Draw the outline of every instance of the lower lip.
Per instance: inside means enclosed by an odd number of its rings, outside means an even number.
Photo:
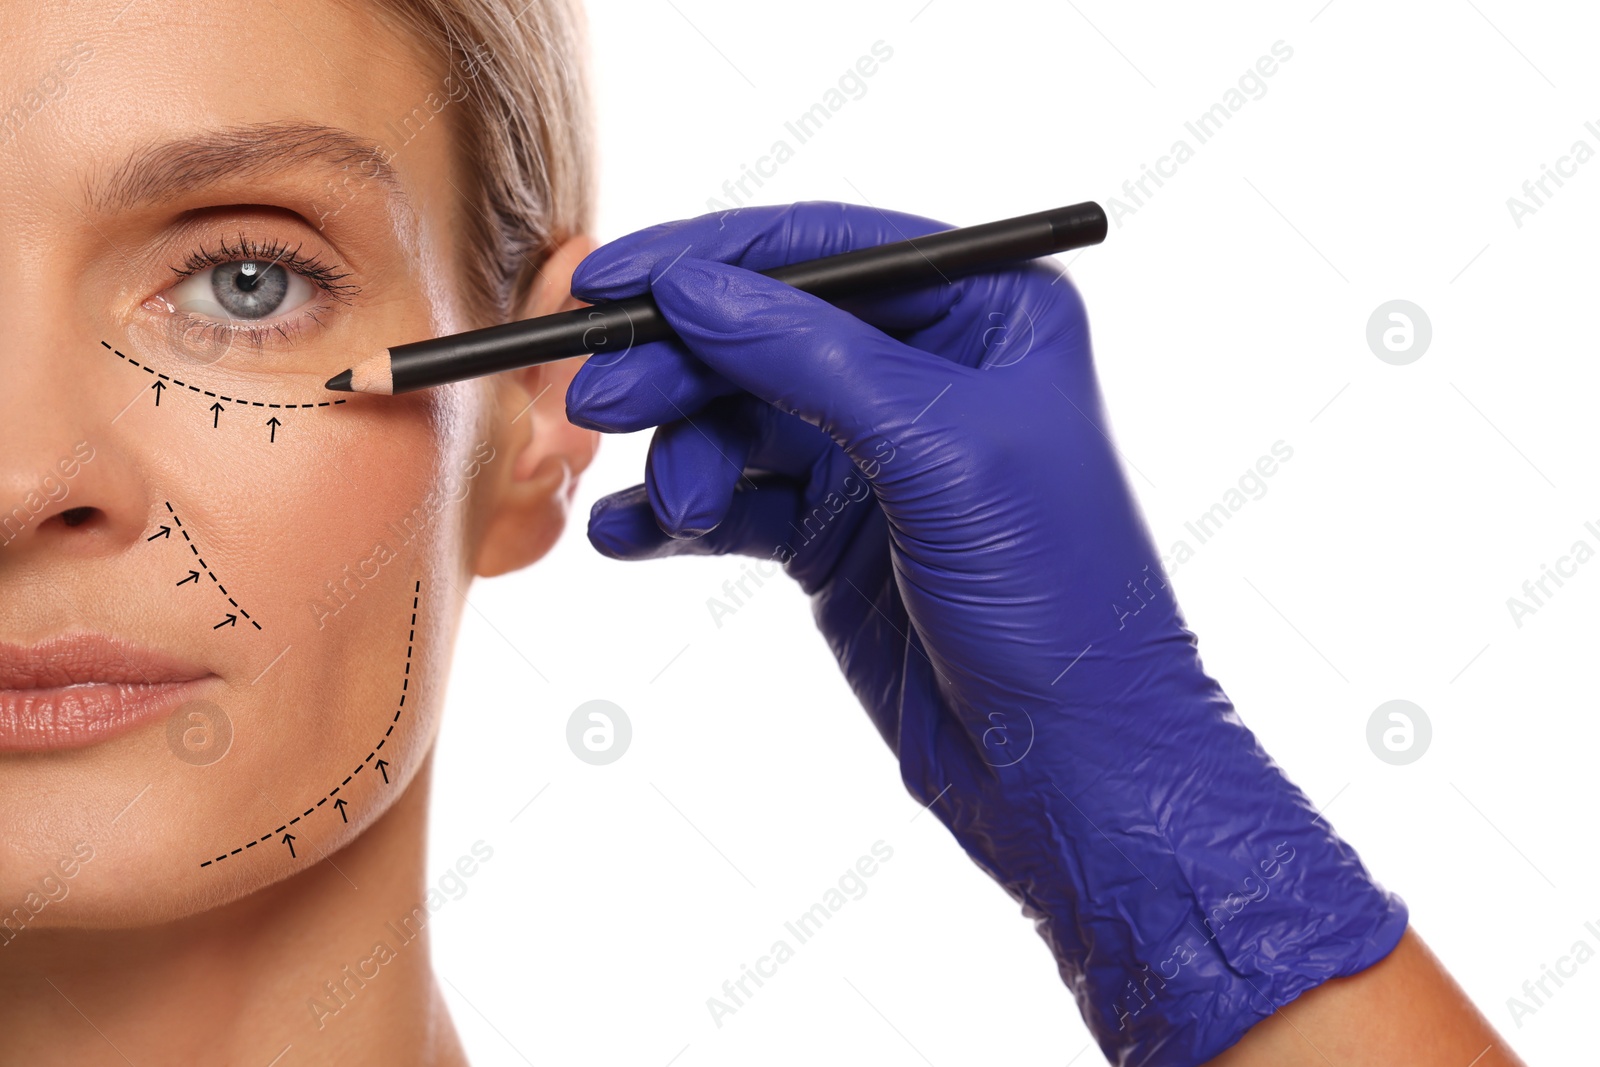
[[[169,713],[193,697],[208,678],[149,684],[100,683],[38,689],[0,689],[0,753],[57,750],[83,747],[116,737]]]

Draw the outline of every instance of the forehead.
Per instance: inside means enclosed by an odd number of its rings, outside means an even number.
[[[0,0],[0,173],[0,181],[15,188],[67,181],[74,192],[109,176],[141,149],[217,131],[287,123],[349,131],[356,139],[394,146],[407,115],[430,115],[429,98],[438,99],[439,79],[423,49],[376,13],[376,5],[328,0],[271,0],[259,4],[191,0],[110,0],[104,3],[45,4]]]

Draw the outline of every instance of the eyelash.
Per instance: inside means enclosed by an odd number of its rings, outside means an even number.
[[[177,279],[176,284],[207,269],[243,261],[260,261],[277,264],[300,275],[334,300],[348,305],[360,291],[360,286],[342,281],[351,274],[315,255],[302,254],[302,244],[291,246],[277,238],[262,244],[242,233],[231,241],[224,239],[214,246],[197,249],[189,253],[182,266],[171,268]],[[211,322],[195,318],[203,333],[212,339],[223,337],[237,338],[240,334],[259,343],[269,331],[276,332],[287,341],[292,339],[290,330],[299,324],[292,322],[270,322],[254,324],[240,321]],[[329,309],[325,306],[301,308],[306,317],[322,326],[318,313]]]

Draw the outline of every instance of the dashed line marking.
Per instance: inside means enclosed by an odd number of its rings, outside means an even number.
[[[200,867],[210,866],[255,845],[269,840],[310,815],[332,798],[360,772],[363,766],[372,761],[400,719],[403,712],[408,688],[418,607],[420,602],[420,579],[415,582],[410,627],[402,687],[397,709],[383,739],[379,740],[372,750],[340,784],[336,786],[303,813],[283,825],[236,849],[199,863]]]
[[[170,502],[164,502],[177,528],[201,567],[217,587],[221,593],[238,612],[246,620],[258,631],[262,630],[261,625],[250,616],[227,591],[199,555],[197,547],[183,525]]]
[[[140,369],[171,385],[178,386],[208,397],[244,406],[285,410],[320,408],[345,404],[345,399],[312,403],[269,403],[249,400],[222,395],[190,384],[157,371],[122,353],[106,342],[101,340],[102,346],[131,365]]]

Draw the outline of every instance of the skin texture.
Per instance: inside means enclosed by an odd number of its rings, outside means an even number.
[[[63,634],[98,632],[195,662],[208,676],[188,688],[231,723],[232,742],[214,763],[177,758],[164,716],[94,745],[0,755],[0,909],[52,898],[0,941],[0,1062],[267,1062],[290,1044],[297,1062],[458,1062],[461,1053],[429,970],[426,936],[401,944],[384,927],[422,901],[428,767],[452,641],[471,577],[523,567],[548,551],[599,436],[566,422],[561,400],[575,363],[398,398],[353,397],[337,408],[264,408],[329,400],[320,383],[361,356],[391,344],[472,327],[459,282],[461,213],[445,75],[367,11],[303,0],[253,11],[195,2],[118,3],[0,6],[0,101],[24,103],[0,150],[0,376],[0,501],[22,503],[81,441],[94,455],[0,552],[0,640],[27,646]],[[228,247],[242,236],[255,248],[297,249],[346,275],[340,297],[321,292],[270,317],[288,336],[195,328],[174,272],[195,252]],[[282,145],[252,151],[261,129],[291,123],[336,128],[388,148],[394,189],[347,153],[343,172]],[[161,142],[222,133],[235,139],[216,174],[192,165],[181,172],[141,171],[128,162]],[[395,955],[350,1007],[319,1021],[306,1002],[387,938]],[[568,308],[568,275],[590,244],[579,238],[549,261],[518,317]],[[405,144],[388,126],[434,93],[440,111]],[[156,394],[147,368],[187,384]],[[231,598],[253,623],[221,626]],[[213,412],[208,392],[251,402]],[[276,830],[294,818],[294,859]],[[200,557],[208,574],[177,586]]]
[[[1385,959],[1357,975],[1330,981],[1307,993],[1255,1027],[1235,1046],[1209,1062],[1212,1067],[1290,1067],[1334,1064],[1338,1067],[1385,1067],[1399,1063],[1438,1067],[1523,1067],[1524,1063],[1492,1028],[1412,928]]]

